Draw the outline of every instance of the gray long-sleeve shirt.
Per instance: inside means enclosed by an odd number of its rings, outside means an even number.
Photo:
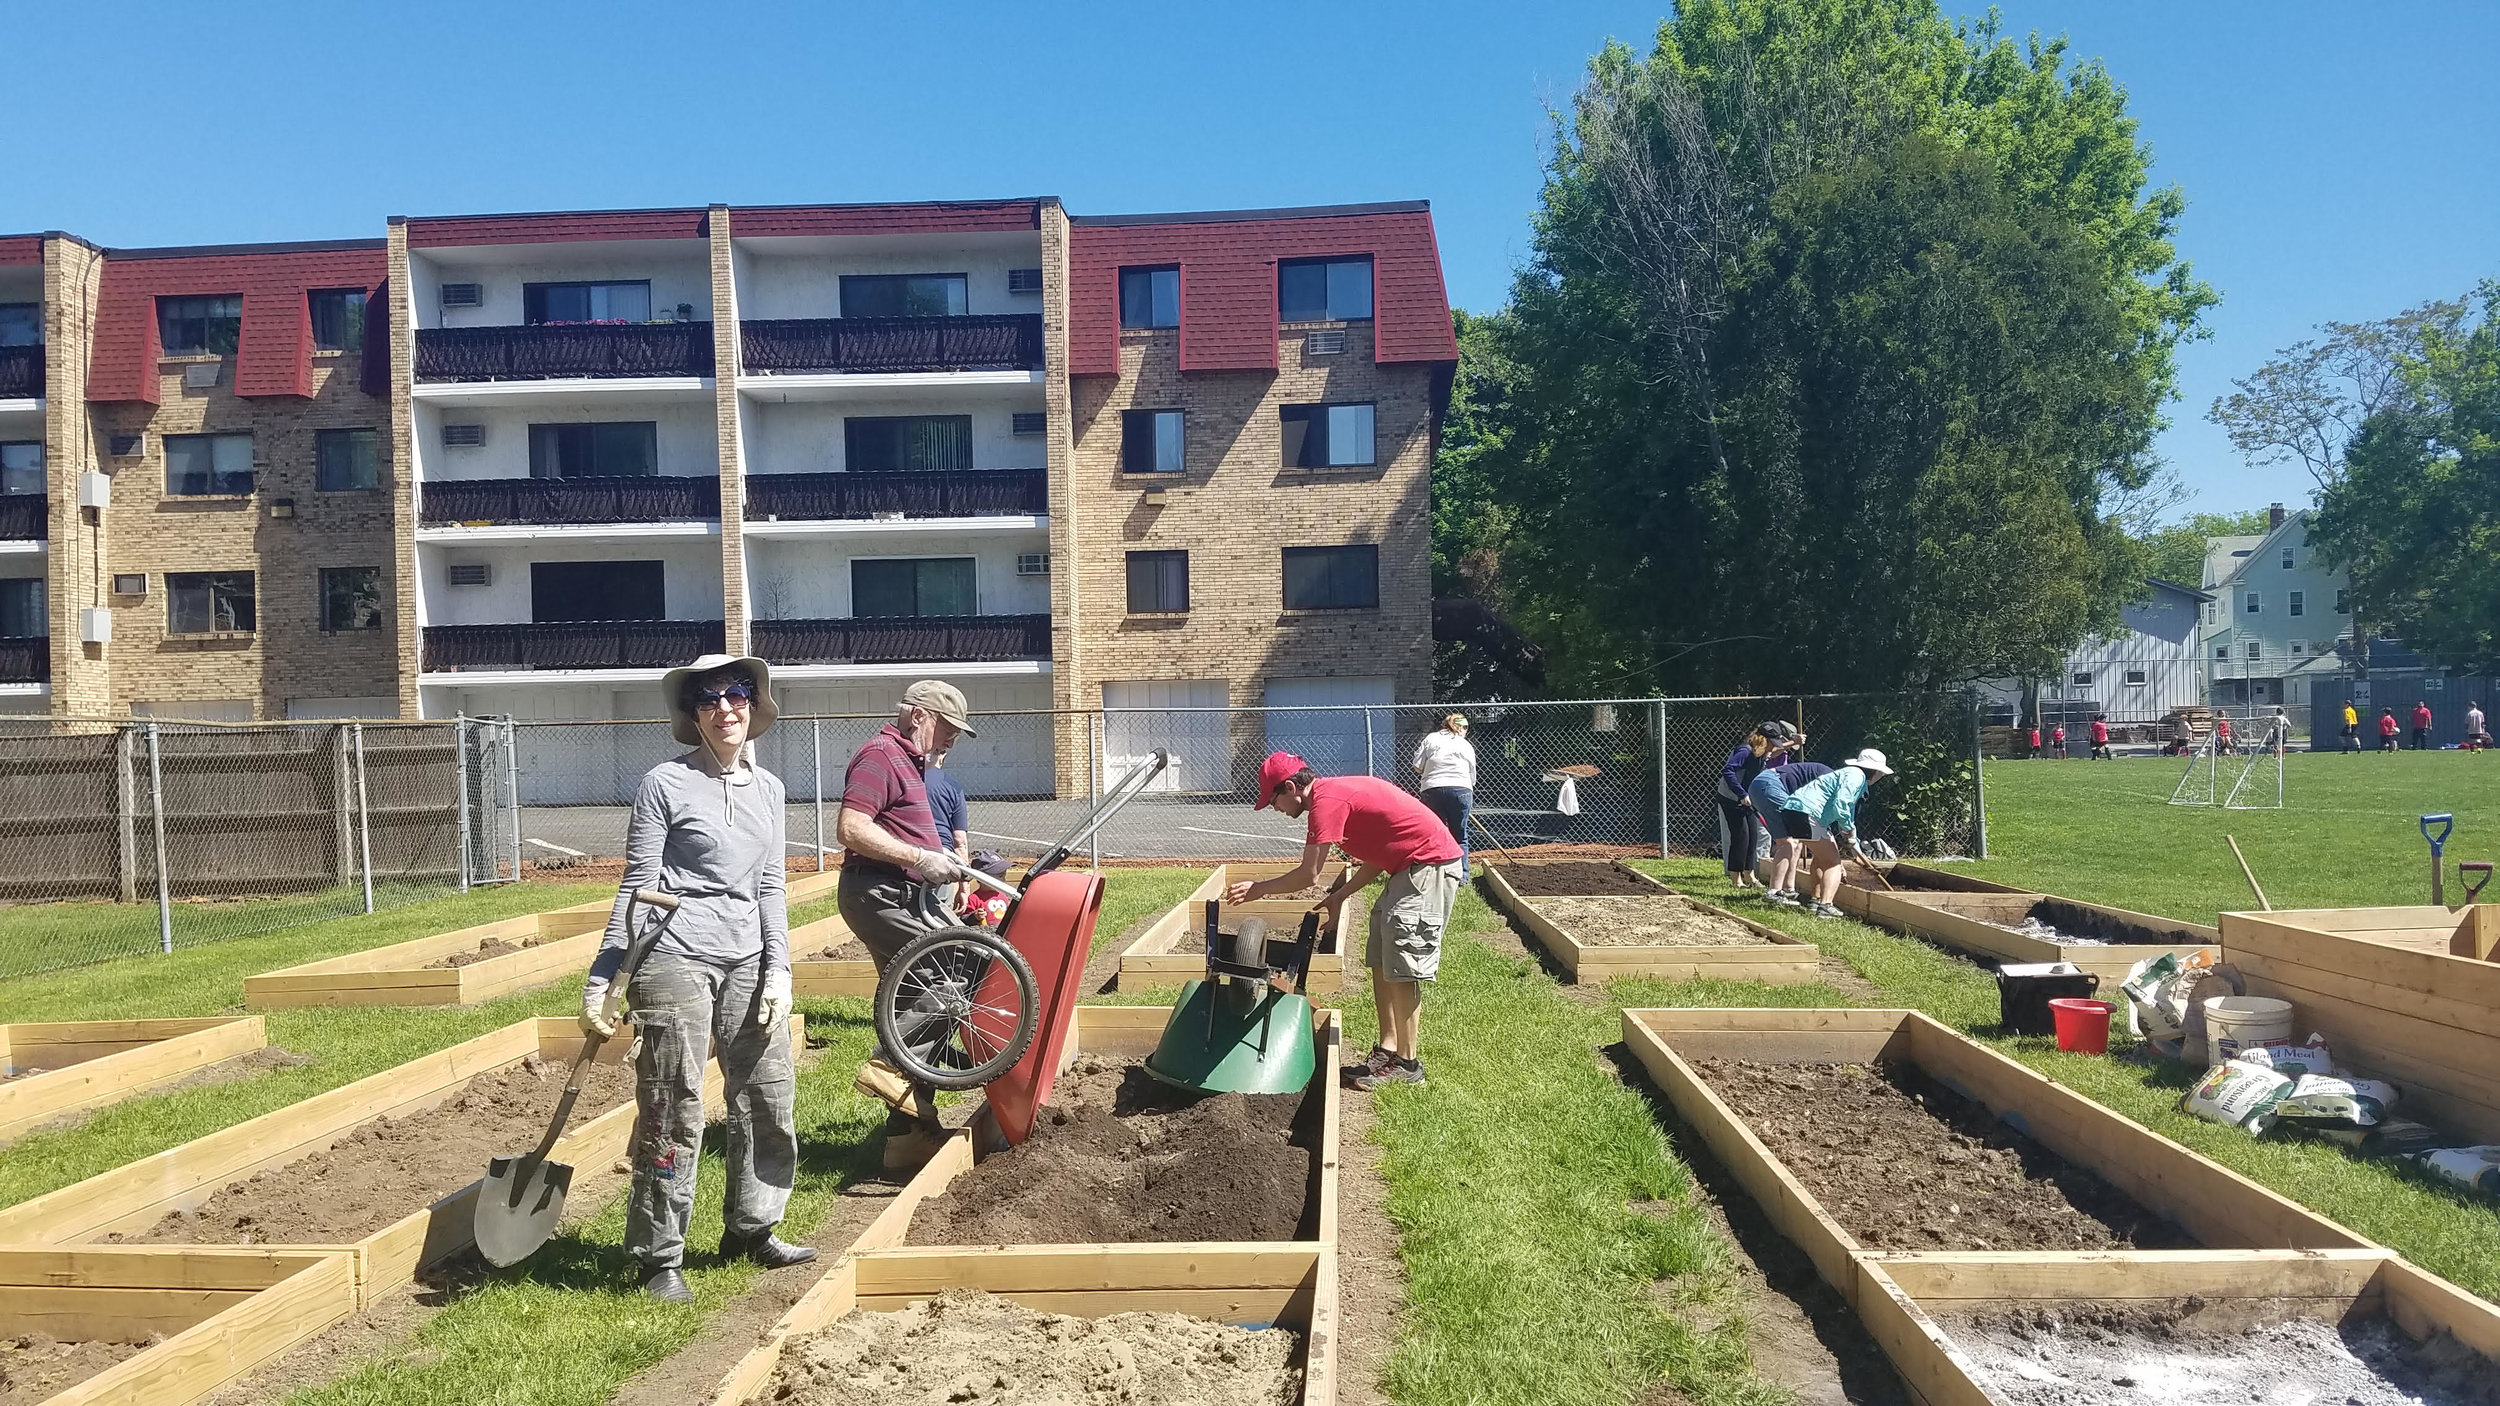
[[[659,888],[680,897],[680,906],[654,949],[723,965],[743,963],[761,954],[766,971],[790,966],[785,888],[786,820],[783,783],[768,772],[750,765],[744,785],[727,778],[700,748],[652,768],[641,780],[629,819],[624,879],[591,974],[612,979],[628,946],[627,915],[629,895],[640,888]]]

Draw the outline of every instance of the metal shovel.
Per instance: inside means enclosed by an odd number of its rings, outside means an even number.
[[[546,1133],[538,1145],[526,1154],[493,1158],[473,1202],[473,1237],[484,1258],[499,1268],[523,1262],[552,1237],[558,1227],[574,1171],[570,1165],[547,1159],[561,1137],[581,1091],[582,1076],[608,1038],[587,1032]],[[660,911],[628,948],[625,961],[613,978],[603,1011],[611,1024],[619,1017],[629,981],[663,930],[666,915],[678,909],[677,897],[655,890],[638,890],[628,904],[628,928],[631,932],[635,907],[643,904]]]

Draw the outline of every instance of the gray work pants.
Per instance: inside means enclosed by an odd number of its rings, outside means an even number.
[[[838,909],[846,927],[869,951],[879,975],[910,940],[926,932],[948,925],[936,907],[930,886],[899,877],[871,877],[867,865],[854,868],[846,863],[837,890]]]
[[[724,1075],[727,1121],[724,1223],[730,1233],[751,1237],[769,1231],[781,1221],[793,1184],[797,1151],[794,1121],[794,1065],[785,1027],[766,1030],[756,1024],[762,957],[728,967],[667,952],[648,956],[628,987],[633,1022],[637,1029],[637,1118],[631,1146],[632,1179],[625,1246],[650,1271],[682,1265],[705,1119],[700,1090],[705,1062],[716,1053]]]

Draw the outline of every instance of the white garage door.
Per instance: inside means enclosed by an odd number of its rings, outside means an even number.
[[[1394,714],[1384,710],[1369,714],[1369,735],[1361,704],[1384,708],[1394,700],[1393,681],[1386,677],[1270,678],[1265,687],[1265,702],[1271,710],[1266,716],[1269,749],[1289,751],[1304,758],[1319,775],[1375,774],[1394,778]]]
[[[1229,713],[1175,710],[1222,709],[1230,702],[1226,680],[1107,681],[1103,686],[1106,747],[1105,785],[1112,784],[1162,747],[1170,753],[1170,765],[1148,789],[1163,792],[1220,792],[1228,788],[1230,773]]]

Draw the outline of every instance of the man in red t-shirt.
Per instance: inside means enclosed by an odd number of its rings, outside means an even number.
[[[1319,901],[1324,924],[1340,898],[1388,876],[1370,915],[1366,963],[1370,969],[1381,1039],[1364,1061],[1343,1071],[1350,1086],[1367,1091],[1383,1083],[1424,1083],[1418,1052],[1422,982],[1436,978],[1444,931],[1462,881],[1460,847],[1445,824],[1423,802],[1387,781],[1368,776],[1319,778],[1301,758],[1281,751],[1270,754],[1260,768],[1258,810],[1273,805],[1283,816],[1306,819],[1306,844],[1299,868],[1278,878],[1230,885],[1226,898],[1237,905],[1271,894],[1299,892],[1317,881],[1331,846],[1341,848],[1356,866]]]
[[[2430,734],[2435,717],[2425,701],[2418,701],[2411,715],[2411,748],[2417,751],[2428,750],[2430,745]]]
[[[2109,730],[2107,722],[2100,718],[2094,718],[2089,725],[2091,748],[2090,759],[2113,759],[2109,744]]]

